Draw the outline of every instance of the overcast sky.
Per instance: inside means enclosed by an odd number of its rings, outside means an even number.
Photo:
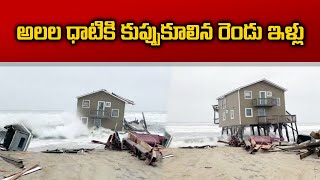
[[[33,67],[27,66],[23,67],[7,66],[9,67],[2,66],[0,70],[0,110],[55,110],[76,111],[76,96],[96,90],[101,89],[106,89],[136,102],[136,106],[130,106],[125,110],[144,111],[168,111],[168,122],[207,122],[212,121],[213,113],[211,105],[217,103],[216,98],[221,95],[240,86],[265,78],[288,89],[286,93],[286,107],[289,112],[297,115],[298,121],[303,122],[315,122],[320,121],[318,117],[320,97],[320,87],[319,83],[320,75],[320,67],[287,67],[283,66],[277,67],[272,66],[262,67],[252,66],[248,67],[242,66],[235,67],[229,66],[213,66],[201,67],[197,66],[193,67],[187,66],[183,67],[154,67],[150,66],[140,67],[135,66],[127,67],[123,66],[115,67],[111,66],[95,67],[59,67]]]
[[[27,67],[9,67],[0,67],[0,110],[53,110],[76,111],[76,96],[82,95],[95,90],[103,89],[107,90],[134,101],[137,104],[134,106],[128,105],[126,110],[143,111],[165,111],[167,103],[167,92],[170,81],[170,67],[115,67],[111,66],[93,67],[65,67],[61,66],[53,67]]]
[[[287,67],[283,66],[275,67],[271,66],[261,67],[257,67],[253,66],[249,67],[240,66],[236,67],[229,66],[225,67],[210,67],[176,67],[172,69],[171,84],[169,92],[168,117],[169,122],[181,121],[182,122],[188,122],[192,121],[199,122],[205,122],[212,121],[213,115],[212,104],[217,104],[216,98],[230,91],[239,87],[256,81],[265,78],[287,89],[285,96],[287,110],[292,114],[296,114],[299,122],[320,122],[318,114],[320,110],[320,67],[296,67],[292,66]]]

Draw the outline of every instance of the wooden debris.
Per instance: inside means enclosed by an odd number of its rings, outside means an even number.
[[[261,145],[261,149],[264,150],[268,151],[268,150],[272,149],[272,145],[270,144],[266,145]]]
[[[174,157],[174,155],[172,154],[167,154],[169,155],[165,155],[161,158],[163,159],[170,158],[170,157]]]
[[[155,166],[155,162],[158,160],[162,159],[162,157],[161,146],[157,147],[158,146],[153,147],[151,146],[147,143],[142,140],[141,137],[138,136],[133,133],[129,132],[128,137],[128,138],[123,140],[123,144],[136,156],[141,160],[147,160],[148,158],[147,164]]]
[[[308,151],[301,154],[300,155],[300,160],[306,158],[308,156],[312,155],[314,152],[314,150],[308,150]]]
[[[200,149],[213,148],[218,146],[210,145],[204,145],[202,146],[190,146],[180,147],[178,148],[185,149]]]
[[[24,166],[23,161],[19,159],[11,157],[6,155],[0,154],[0,157],[5,161],[9,163],[14,165],[15,166],[19,168],[23,168]]]
[[[16,174],[8,178],[10,179],[7,180],[13,180],[17,179],[23,175],[25,173],[39,166],[37,165],[39,164],[36,164],[32,166],[23,170]]]
[[[250,154],[253,154],[259,150],[262,146],[263,145],[255,145],[250,152]]]
[[[248,150],[250,149],[252,145],[250,141],[246,139],[244,141],[244,147],[247,151]]]
[[[311,137],[315,139],[320,139],[320,131],[314,132],[313,130],[310,134]]]
[[[78,149],[60,149],[50,150],[42,151],[42,153],[56,153],[60,154],[65,153],[78,153],[85,152],[87,153],[94,150],[95,149],[89,149],[82,148]]]
[[[24,176],[37,171],[43,169],[39,166],[38,166],[34,168],[29,170],[26,172],[21,175]],[[11,178],[15,175],[19,173],[20,172],[15,172],[17,173],[10,174],[12,175],[4,176],[5,178],[2,180],[11,180]]]

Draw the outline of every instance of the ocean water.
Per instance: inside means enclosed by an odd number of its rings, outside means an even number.
[[[101,128],[97,130],[89,129],[81,123],[81,122],[75,115],[75,113],[65,112],[0,112],[0,132],[6,124],[22,123],[32,131],[34,137],[30,144],[28,151],[40,151],[49,149],[66,148],[99,148],[103,146],[91,143],[91,140],[97,140],[106,142],[112,131]],[[213,145],[223,145],[217,142],[218,139],[227,139],[227,135],[221,136],[221,128],[211,122],[167,122],[167,114],[163,112],[145,112],[145,116],[148,128],[152,133],[162,134],[165,128],[173,137],[170,147],[174,148],[186,146]],[[310,134],[310,132],[320,130],[320,123],[316,122],[310,122],[306,123],[302,122],[298,122],[299,134]],[[128,112],[124,115],[127,121],[132,121],[136,119],[141,120],[143,115],[139,112]],[[250,129],[246,128],[245,134],[250,134]]]

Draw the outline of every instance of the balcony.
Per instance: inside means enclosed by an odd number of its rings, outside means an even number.
[[[296,122],[296,115],[275,115],[273,116],[263,116],[257,117],[258,124],[269,124],[286,123],[292,123]]]
[[[93,118],[99,118],[104,119],[108,118],[106,119],[110,118],[110,115],[108,111],[104,110],[90,110],[90,117]]]
[[[258,99],[253,99],[253,106],[256,107],[269,107],[276,106],[277,104],[277,99],[273,98],[256,98]]]

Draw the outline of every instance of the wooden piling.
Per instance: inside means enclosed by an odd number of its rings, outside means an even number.
[[[287,124],[285,123],[284,125],[286,133],[287,141],[290,142],[289,133],[288,134]]]

